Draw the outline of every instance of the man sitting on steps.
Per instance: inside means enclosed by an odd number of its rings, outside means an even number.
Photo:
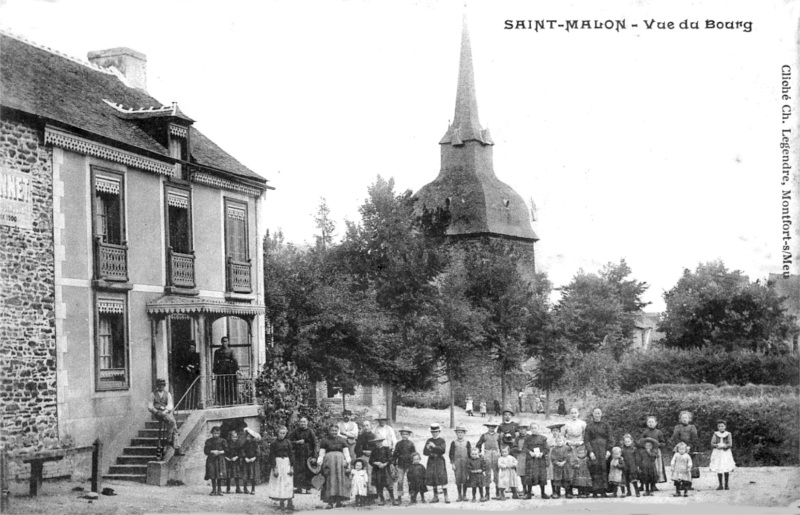
[[[152,393],[151,398],[148,404],[148,409],[153,415],[158,420],[167,425],[167,442],[174,447],[175,455],[181,456],[182,453],[177,443],[178,432],[176,419],[174,418],[173,411],[174,408],[172,396],[166,389],[166,381],[163,379],[157,379],[156,384],[156,391]]]

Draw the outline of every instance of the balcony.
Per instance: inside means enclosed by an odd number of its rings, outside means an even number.
[[[189,254],[180,253],[173,251],[171,246],[168,251],[169,257],[168,262],[169,270],[168,277],[169,285],[173,287],[188,289],[193,289],[195,286],[195,267],[194,262],[195,258],[193,253]]]
[[[228,257],[227,264],[227,286],[229,292],[240,293],[252,293],[251,278],[251,265],[249,261],[245,262],[237,262]]]

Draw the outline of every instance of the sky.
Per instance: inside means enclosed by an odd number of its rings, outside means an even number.
[[[439,144],[454,110],[462,15],[467,10],[481,123],[492,131],[496,175],[536,205],[537,269],[546,272],[557,287],[567,284],[579,269],[594,273],[607,263],[625,258],[637,280],[648,282],[648,311],[664,310],[663,292],[674,286],[684,270],[716,258],[756,279],[781,271],[782,230],[781,193],[792,187],[793,228],[800,228],[798,174],[789,185],[781,185],[781,129],[797,130],[796,113],[781,121],[781,66],[791,65],[794,96],[798,82],[797,24],[800,1],[753,1],[483,1],[417,0],[233,1],[181,0],[0,0],[1,28],[81,59],[90,51],[126,45],[147,55],[148,92],[165,104],[176,100],[201,131],[277,188],[266,194],[262,222],[272,231],[281,229],[289,242],[313,241],[313,215],[324,196],[343,235],[345,218],[356,222],[368,188],[378,175],[394,178],[397,190],[418,190],[437,176],[440,165]],[[505,29],[505,20],[625,20],[625,30]],[[751,28],[707,29],[707,20],[752,22]],[[648,29],[644,20],[673,21],[675,29]],[[800,254],[800,231],[792,232],[793,256]],[[679,29],[682,20],[699,22],[699,29]]]

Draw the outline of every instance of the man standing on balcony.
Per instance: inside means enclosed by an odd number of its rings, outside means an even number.
[[[172,396],[166,389],[166,381],[163,379],[157,379],[156,384],[156,391],[152,393],[148,405],[148,409],[156,419],[166,425],[167,429],[166,441],[174,448],[176,456],[181,454],[179,446],[177,444],[177,439],[178,433],[176,420],[173,414],[174,405]]]
[[[216,387],[216,404],[220,406],[237,404],[237,389],[238,383],[236,374],[239,368],[238,363],[232,351],[229,346],[229,339],[226,335],[221,338],[222,348],[215,350],[212,371],[215,375]]]

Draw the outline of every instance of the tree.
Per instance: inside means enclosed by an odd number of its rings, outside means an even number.
[[[317,212],[314,218],[316,228],[318,232],[315,236],[316,249],[324,251],[330,248],[333,242],[333,238],[336,232],[336,224],[330,217],[330,210],[324,197],[321,197]]]
[[[516,259],[498,247],[489,247],[485,246],[476,248],[465,255],[465,267],[469,284],[465,293],[475,309],[481,310],[484,314],[482,325],[482,347],[498,363],[501,379],[501,390],[502,404],[506,405],[507,373],[519,369],[526,356],[524,345],[533,292],[530,284],[521,276]]]
[[[666,305],[665,316],[658,328],[666,334],[665,344],[674,347],[687,348],[709,346],[719,346],[729,350],[740,348],[762,350],[786,339],[793,329],[792,321],[782,304],[782,298],[771,288],[759,281],[752,282],[739,270],[729,271],[721,260],[699,264],[694,272],[686,269],[676,285],[664,294]]]
[[[360,208],[361,224],[349,223],[341,248],[355,287],[365,295],[374,295],[375,321],[370,332],[371,343],[355,358],[385,381],[387,418],[394,420],[394,387],[419,389],[430,382],[429,355],[425,338],[438,294],[433,281],[447,266],[447,252],[443,245],[445,232],[449,219],[448,213],[442,210],[417,212],[411,191],[395,194],[393,180],[385,180],[379,175],[376,182],[368,188],[368,198]]]
[[[577,351],[584,353],[595,351],[603,345],[610,348],[617,358],[632,344],[632,339],[637,313],[647,304],[641,301],[641,296],[648,287],[647,283],[628,278],[632,272],[624,259],[619,264],[609,263],[597,274],[587,273],[580,269],[570,284],[563,288],[563,294],[554,311],[553,318],[554,329],[559,335],[575,345]]]

